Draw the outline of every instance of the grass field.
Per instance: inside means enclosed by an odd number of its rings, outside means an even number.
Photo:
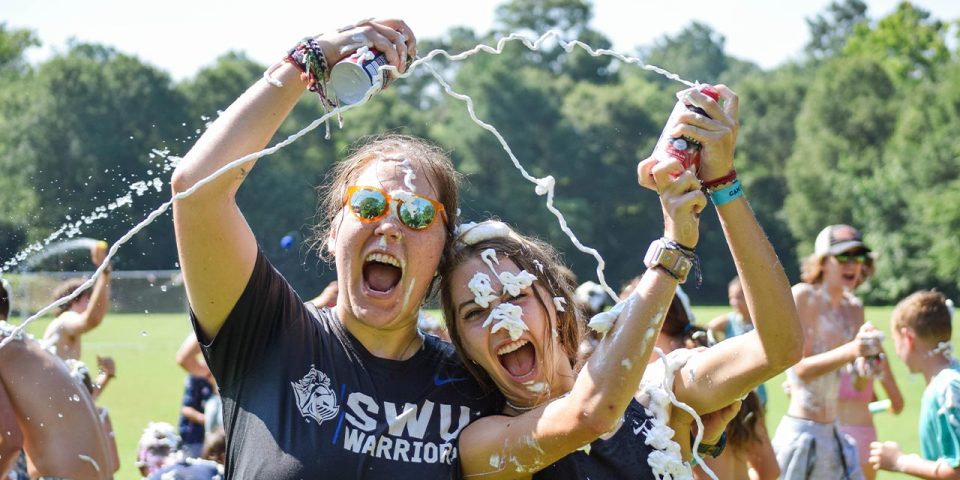
[[[140,478],[133,464],[137,442],[144,427],[151,421],[165,421],[176,425],[183,388],[185,373],[175,364],[174,357],[180,343],[191,330],[186,315],[144,314],[110,314],[102,326],[83,338],[83,360],[94,366],[96,354],[114,356],[118,371],[117,379],[108,386],[99,403],[110,410],[116,432],[116,437],[122,464],[118,479]],[[905,452],[919,452],[918,428],[919,400],[924,386],[922,376],[910,375],[898,358],[891,361],[898,383],[906,401],[904,412],[899,416],[883,413],[875,416],[880,438],[899,441]],[[769,401],[767,421],[771,436],[787,407],[787,399],[781,387],[785,378],[781,375],[768,382]],[[889,326],[890,307],[872,307],[867,309],[867,319],[886,332]],[[727,307],[699,307],[694,309],[700,324],[727,311]],[[28,330],[35,335],[40,335],[46,326],[47,320],[38,320],[29,326]],[[904,476],[881,473],[879,479],[909,478]],[[888,334],[885,347],[892,355],[892,344]]]

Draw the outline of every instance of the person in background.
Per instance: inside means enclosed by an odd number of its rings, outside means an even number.
[[[878,374],[861,375],[863,368],[857,368],[855,364],[850,364],[840,369],[840,383],[838,397],[838,417],[841,433],[849,436],[856,441],[859,461],[868,480],[876,479],[876,472],[869,461],[869,446],[877,440],[877,431],[874,422],[874,415],[870,410],[869,404],[877,399],[874,389],[875,380],[879,379],[889,401],[889,411],[897,416],[904,408],[904,401],[886,356],[883,350],[873,361],[878,370]]]
[[[870,446],[870,462],[875,469],[898,472],[925,479],[960,479],[960,364],[952,354],[952,317],[946,298],[937,291],[918,291],[898,303],[891,316],[891,329],[896,354],[906,365],[911,373],[922,373],[926,385],[921,400],[919,424],[921,455],[903,453],[898,443],[893,441],[873,442]]]
[[[199,458],[201,454],[205,435],[205,425],[206,421],[204,405],[213,395],[214,387],[207,378],[189,375],[185,381],[179,421],[179,433],[182,443],[182,449],[187,456],[193,458]]]
[[[746,301],[739,278],[735,276],[728,284],[728,298],[732,311],[711,320],[706,327],[711,344],[749,332],[754,328],[749,311],[746,306]],[[768,398],[765,384],[761,384],[755,389],[761,401],[761,405],[765,410]]]
[[[865,324],[863,303],[852,292],[873,273],[873,259],[860,231],[848,225],[832,225],[823,229],[816,238],[814,254],[804,260],[801,274],[802,282],[793,287],[794,300],[803,325],[804,358],[786,372],[791,404],[778,427],[772,441],[784,479],[812,479],[829,478],[864,479],[864,473],[858,459],[857,445],[854,439],[840,432],[838,419],[840,370],[850,363],[875,359],[881,352],[879,332],[871,324]]]
[[[136,465],[143,477],[147,477],[167,466],[176,462],[180,457],[179,453],[182,443],[176,429],[167,422],[150,422],[143,432],[138,442]]]
[[[43,338],[44,347],[53,347],[56,354],[64,359],[79,359],[81,354],[81,336],[100,326],[109,309],[110,279],[111,268],[108,266],[96,280],[91,289],[86,290],[74,299],[58,308],[55,319],[48,325]],[[54,300],[67,296],[85,282],[84,278],[65,281],[55,289]],[[107,242],[98,242],[91,250],[91,261],[98,268],[107,256]]]

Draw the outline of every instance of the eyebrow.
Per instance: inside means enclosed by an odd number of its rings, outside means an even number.
[[[460,315],[460,314],[463,309],[463,308],[475,303],[473,300],[468,300],[462,303],[461,303],[457,309],[458,315]]]

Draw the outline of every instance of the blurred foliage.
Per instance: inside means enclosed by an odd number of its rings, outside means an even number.
[[[827,224],[846,222],[865,229],[867,241],[879,254],[876,275],[861,291],[872,302],[892,303],[914,289],[936,287],[956,297],[960,268],[960,63],[946,22],[905,1],[885,18],[871,19],[862,0],[843,0],[807,20],[812,38],[803,57],[768,70],[725,54],[725,37],[696,21],[679,32],[637,49],[642,59],[692,80],[726,84],[739,93],[741,122],[736,164],[751,203],[792,280],[797,281],[799,260],[812,251],[813,237]],[[23,53],[40,42],[32,32],[0,26],[0,242],[0,260],[130,193],[132,182],[169,179],[161,161],[183,155],[206,126],[266,69],[239,52],[228,52],[191,78],[177,82],[144,61],[100,45],[77,44],[38,65],[29,65]],[[454,64],[438,57],[431,65],[459,91],[472,96],[477,116],[501,131],[514,154],[533,176],[554,175],[557,187],[556,203],[582,242],[597,249],[607,259],[606,276],[614,288],[641,272],[645,245],[662,233],[662,215],[655,195],[636,185],[636,164],[650,153],[682,86],[636,67],[548,42],[535,53],[514,42],[500,55],[481,54]],[[448,150],[458,170],[467,175],[462,207],[465,221],[497,216],[558,246],[581,281],[595,278],[595,261],[572,246],[530,183],[518,173],[496,138],[470,121],[462,101],[444,95],[426,69],[378,94],[369,104],[329,123],[333,138],[326,140],[323,126],[261,161],[240,192],[239,203],[266,253],[305,297],[315,294],[334,275],[309,247],[318,187],[332,164],[366,135],[389,131],[428,137]],[[610,40],[590,26],[592,7],[586,0],[511,0],[497,8],[495,28],[488,33],[455,26],[438,39],[421,39],[421,53],[438,47],[458,52],[518,30],[532,38],[552,28],[597,48],[610,48]],[[700,252],[704,277],[702,286],[687,286],[695,301],[725,303],[726,283],[735,271],[715,214],[709,211],[703,218]],[[168,215],[122,248],[118,267],[125,269],[174,268],[177,260]],[[130,205],[109,212],[109,218],[78,226],[84,235],[115,240],[169,195],[150,187]],[[283,124],[273,144],[300,130],[325,113],[314,96],[307,94]],[[297,240],[288,250],[279,243],[286,234]]]

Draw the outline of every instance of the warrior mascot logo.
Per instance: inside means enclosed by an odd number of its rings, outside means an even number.
[[[311,369],[303,378],[296,382],[291,382],[296,398],[297,406],[308,423],[310,418],[314,419],[319,425],[324,421],[335,417],[339,410],[336,396],[330,385],[330,380],[328,376],[311,365]]]

